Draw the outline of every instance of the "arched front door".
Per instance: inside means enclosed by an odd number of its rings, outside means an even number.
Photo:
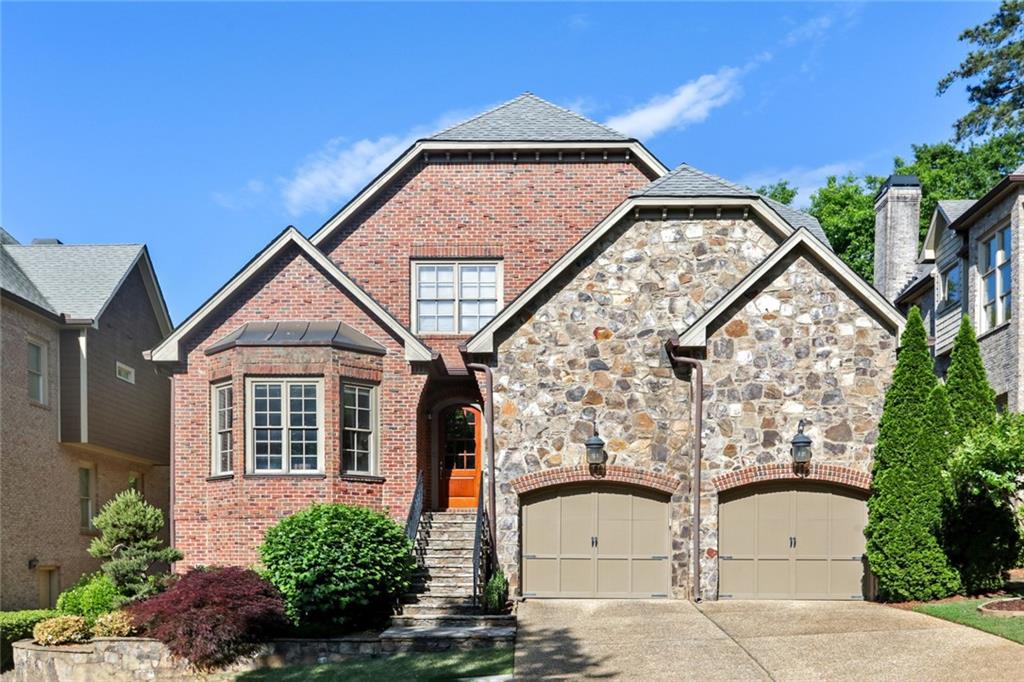
[[[440,478],[439,503],[441,508],[477,508],[480,480],[482,446],[482,422],[480,410],[469,406],[456,406],[446,410],[441,414],[440,445]]]

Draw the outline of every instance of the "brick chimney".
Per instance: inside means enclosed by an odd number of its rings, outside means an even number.
[[[916,270],[919,235],[919,222],[922,191],[918,177],[910,175],[891,175],[879,190],[875,199],[874,287],[890,301],[913,279]]]

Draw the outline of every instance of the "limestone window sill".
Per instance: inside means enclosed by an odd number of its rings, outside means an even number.
[[[81,536],[98,537],[101,535],[100,531],[97,529],[92,529],[80,528],[79,531]]]
[[[326,474],[321,472],[315,472],[313,473],[247,473],[243,475],[243,479],[319,479],[321,480],[326,478]]]
[[[29,398],[28,403],[30,406],[48,411],[52,411],[52,407],[48,403],[44,403],[30,399]]]
[[[1009,327],[1010,323],[1012,322],[1012,318],[978,335],[977,339],[979,342],[989,336],[994,335],[1003,330]]]
[[[233,472],[227,473],[212,475],[206,477],[205,481],[211,481],[230,480],[234,478]]]
[[[353,482],[382,484],[386,481],[385,477],[367,474],[349,473],[344,473],[338,476],[340,480]]]

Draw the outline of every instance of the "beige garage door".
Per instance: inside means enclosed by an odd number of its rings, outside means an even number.
[[[669,542],[669,507],[667,497],[623,486],[607,485],[589,485],[560,488],[524,498],[522,510],[523,537],[523,592],[525,597],[584,597],[639,598],[668,597],[670,581]]]
[[[748,491],[723,493],[719,505],[720,598],[751,599],[861,599],[869,596],[863,530],[867,520],[866,502],[863,497],[842,488],[815,484],[782,484],[759,487]]]

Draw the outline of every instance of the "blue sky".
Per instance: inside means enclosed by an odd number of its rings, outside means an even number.
[[[684,161],[747,185],[787,177],[802,187],[801,201],[832,172],[888,173],[893,155],[908,155],[912,143],[948,139],[953,121],[967,109],[963,89],[936,98],[934,85],[966,52],[958,33],[992,15],[997,3],[827,4],[400,4],[142,3],[2,4],[2,46],[0,224],[21,240],[53,235],[67,242],[147,242],[175,322],[180,322],[288,223],[309,234],[413,139],[528,90],[638,136],[670,168]]]

